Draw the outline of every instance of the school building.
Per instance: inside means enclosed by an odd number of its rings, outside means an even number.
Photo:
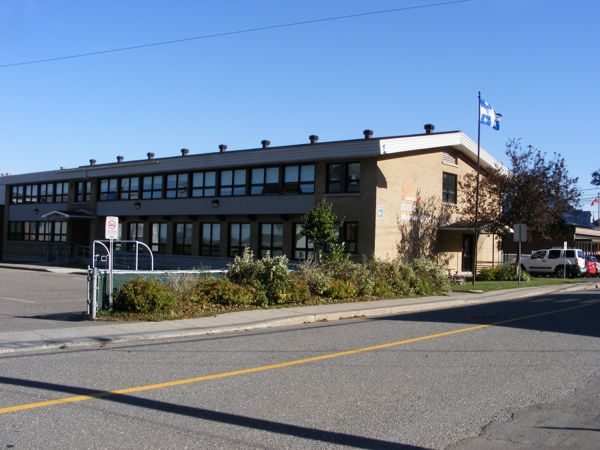
[[[269,140],[263,140],[259,148],[229,151],[225,144],[213,153],[192,154],[185,148],[176,156],[160,158],[149,152],[144,160],[127,161],[119,155],[113,163],[98,163],[93,158],[84,166],[0,177],[0,204],[4,203],[1,251],[4,260],[46,263],[89,263],[91,241],[104,238],[105,217],[119,216],[121,238],[145,242],[155,254],[157,268],[220,267],[248,246],[257,254],[286,255],[292,260],[302,260],[310,256],[313,247],[302,234],[301,219],[322,197],[332,202],[335,213],[345,219],[340,235],[348,251],[357,257],[395,258],[409,236],[401,230],[411,223],[417,199],[434,197],[441,205],[460,206],[459,181],[465,174],[476,170],[477,147],[475,142],[461,131],[435,132],[433,125],[426,125],[422,134],[375,138],[371,130],[365,130],[361,139],[322,142],[313,134],[306,143],[271,147]],[[461,273],[471,272],[473,233],[472,224],[465,224],[455,214],[449,222],[440,226],[436,237],[449,270]],[[498,264],[502,259],[496,236],[483,233],[478,242],[478,267]],[[491,154],[481,148],[481,166],[483,170],[502,166]]]

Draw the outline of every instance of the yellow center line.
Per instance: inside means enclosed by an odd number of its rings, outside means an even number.
[[[4,414],[14,412],[64,404],[80,402],[88,400],[133,393],[160,389],[241,375],[256,373],[320,361],[373,351],[444,337],[487,328],[498,325],[544,316],[591,306],[593,304],[585,304],[551,311],[533,314],[495,322],[488,324],[476,325],[429,335],[354,349],[294,360],[244,369],[159,383],[125,388],[86,395],[73,396],[38,402],[23,404],[0,408],[0,414]]]

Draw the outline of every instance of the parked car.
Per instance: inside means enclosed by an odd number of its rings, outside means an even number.
[[[587,271],[586,275],[591,277],[592,276],[596,277],[600,275],[600,261],[594,256],[589,256],[587,257],[586,258],[586,263]]]
[[[545,274],[554,275],[557,277],[564,277],[566,268],[566,275],[572,277],[583,276],[587,271],[587,266],[583,250],[577,249],[564,249],[557,247],[539,250],[533,252],[529,257],[525,256],[521,258],[521,268],[531,274]]]

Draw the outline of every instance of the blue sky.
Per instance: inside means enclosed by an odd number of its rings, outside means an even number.
[[[258,147],[261,139],[270,139],[273,146],[305,142],[310,134],[318,134],[322,141],[362,137],[362,129],[372,128],[377,136],[420,133],[424,123],[435,123],[437,131],[461,129],[475,139],[477,130],[477,90],[481,90],[486,98],[504,117],[501,131],[482,128],[482,146],[503,161],[506,140],[517,137],[551,155],[556,151],[566,158],[571,175],[580,177],[580,188],[589,189],[592,170],[600,169],[595,112],[600,101],[600,61],[596,31],[600,5],[596,0],[475,0],[465,3],[222,37],[97,56],[0,69],[0,143],[1,153],[0,172],[21,173],[86,164],[90,157],[106,163],[123,154],[127,160],[144,158],[149,150],[159,157],[176,155],[183,146],[195,153],[215,151],[222,142],[234,149]],[[0,0],[0,65],[24,61],[345,14],[429,4],[441,0],[353,0],[285,2],[280,0],[128,1]],[[595,191],[584,191],[583,207],[587,210]]]

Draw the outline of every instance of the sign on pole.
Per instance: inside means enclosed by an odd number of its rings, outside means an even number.
[[[514,224],[513,227],[514,231],[514,235],[513,236],[514,242],[526,242],[527,240],[527,225],[525,224]]]
[[[110,240],[109,249],[109,309],[112,310],[113,300],[113,240],[118,239],[119,218],[114,216],[107,216],[105,223],[105,239]]]
[[[518,244],[517,267],[516,268],[518,276],[518,283],[520,286],[521,278],[521,265],[522,243],[527,241],[527,224],[514,224],[513,226],[514,232],[513,236],[514,242],[517,242]]]
[[[110,240],[118,239],[119,218],[114,216],[107,216],[105,223],[105,239]]]

